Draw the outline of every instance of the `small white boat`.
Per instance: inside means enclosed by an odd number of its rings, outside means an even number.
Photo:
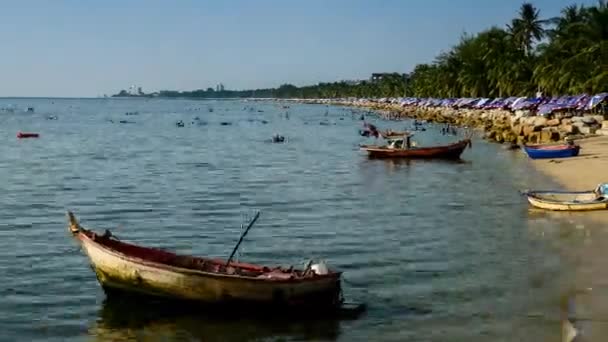
[[[532,206],[543,209],[559,211],[578,211],[597,210],[608,209],[608,183],[603,183],[593,190],[576,192],[558,191],[529,191],[524,193],[527,197],[528,201]]]

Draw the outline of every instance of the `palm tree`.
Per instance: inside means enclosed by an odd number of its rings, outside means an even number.
[[[526,56],[530,56],[532,46],[534,40],[539,41],[544,37],[545,31],[543,27],[548,21],[539,19],[540,11],[534,7],[531,3],[523,3],[520,8],[518,15],[520,16],[512,20],[512,24],[507,26],[515,40],[523,50]]]

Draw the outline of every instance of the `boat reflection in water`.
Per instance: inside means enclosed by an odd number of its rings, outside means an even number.
[[[98,319],[88,331],[93,340],[104,341],[160,340],[164,341],[187,340],[216,341],[247,341],[272,339],[321,340],[336,340],[340,334],[339,320],[326,317],[298,317],[279,315],[263,316],[244,313],[237,311],[203,311],[190,307],[176,304],[172,305],[165,301],[143,301],[138,297],[113,295],[105,299],[100,310]]]

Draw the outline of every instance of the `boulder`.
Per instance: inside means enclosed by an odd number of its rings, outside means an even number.
[[[583,116],[581,120],[581,121],[587,125],[592,125],[596,123],[597,123],[596,119],[592,116]]]
[[[608,120],[604,121],[602,121],[602,123],[601,128],[604,129],[608,129]]]
[[[579,132],[583,134],[593,134],[596,132],[597,128],[592,126],[582,126],[584,127],[579,127]]]
[[[536,144],[540,143],[540,132],[534,132],[527,137],[527,141],[531,143],[532,144]]]
[[[578,131],[578,127],[572,124],[563,124],[558,128],[563,132],[564,132],[568,134],[576,134]]]
[[[487,140],[493,139],[496,135],[496,131],[487,131],[489,132],[485,133],[484,138],[489,139]]]
[[[511,143],[515,143],[517,139],[517,135],[515,135],[512,131],[508,130],[506,130],[502,132],[503,141],[506,142]]]
[[[560,124],[560,119],[551,119],[553,120],[549,120],[546,122],[546,126],[559,126]]]
[[[530,125],[526,126],[525,125],[522,129],[522,132],[524,136],[528,136],[535,132],[535,127]]]
[[[577,122],[581,122],[583,121],[583,117],[579,116],[574,116],[571,118],[571,122],[573,123]]]
[[[608,128],[603,128],[598,130],[594,133],[596,134],[606,136],[608,136]]]
[[[520,122],[525,125],[534,125],[534,124],[536,117],[525,117],[521,119],[520,118]]]
[[[550,131],[548,130],[546,131],[541,131],[540,134],[540,142],[543,143],[551,142],[560,140],[560,136],[558,132],[554,131]]]
[[[572,123],[572,122],[571,118],[564,118],[561,120],[561,124],[564,125],[566,125]]]
[[[547,125],[548,120],[544,117],[535,117],[534,122],[534,126],[537,127],[543,127]]]
[[[523,126],[521,125],[514,125],[512,128],[512,132],[517,136],[519,136],[523,134]]]
[[[527,137],[523,136],[518,136],[516,142],[519,145],[524,145],[527,141]]]
[[[540,142],[543,143],[550,142],[551,140],[551,132],[547,131],[541,131],[540,134]]]
[[[587,125],[582,121],[573,121],[571,125],[579,128],[584,127]]]

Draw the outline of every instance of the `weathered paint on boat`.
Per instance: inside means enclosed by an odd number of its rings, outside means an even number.
[[[222,271],[212,271],[213,268],[221,268],[225,261],[184,256],[157,249],[137,246],[119,241],[82,228],[70,212],[70,231],[80,243],[89,260],[100,284],[106,290],[119,290],[154,296],[214,304],[223,303],[288,306],[338,306],[341,302],[340,272],[330,271],[322,275],[311,273],[303,275],[301,271],[273,270],[260,266],[242,263],[232,263]]]
[[[471,145],[471,139],[465,139],[449,145],[429,147],[392,148],[386,146],[366,145],[361,146],[361,149],[367,152],[370,158],[430,158],[453,159],[459,159],[465,148]]]
[[[531,159],[563,158],[572,157],[577,156],[580,151],[580,145],[542,145],[540,146],[524,146],[524,150]]]
[[[600,185],[596,190],[592,191],[571,192],[559,191],[531,191],[526,193],[528,201],[532,206],[542,209],[560,211],[583,211],[608,209],[608,199],[604,195],[604,185]]]

